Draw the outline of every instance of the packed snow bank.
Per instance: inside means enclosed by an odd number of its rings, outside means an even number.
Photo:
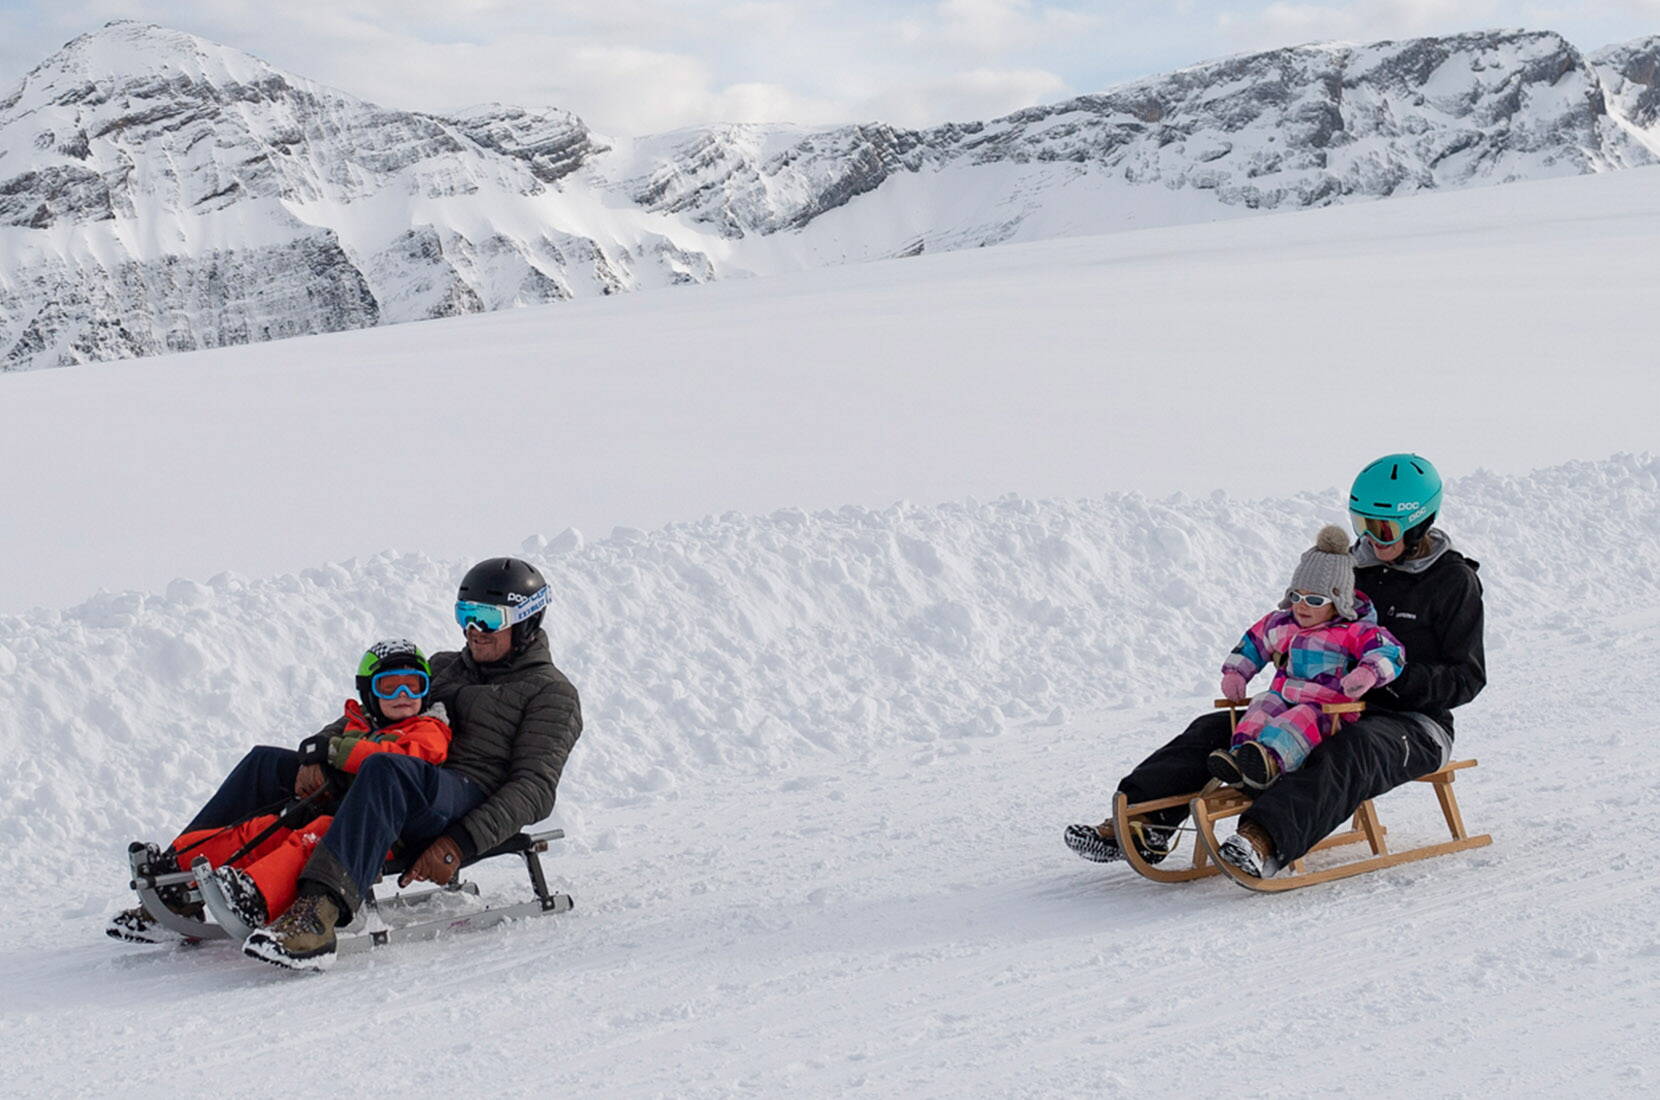
[[[1342,501],[1313,496],[1246,501],[1219,494],[1203,499],[1115,496],[1073,501],[1022,500],[722,517],[586,543],[574,532],[526,543],[557,592],[548,619],[556,659],[582,690],[588,727],[560,790],[566,821],[603,823],[603,807],[657,798],[714,767],[783,776],[803,769],[860,770],[896,744],[914,744],[913,767],[961,752],[967,739],[1021,736],[1064,719],[1067,711],[1209,697],[1221,658],[1247,624],[1272,604],[1319,525],[1342,517]],[[337,713],[360,648],[378,636],[410,635],[432,650],[456,640],[448,609],[465,562],[389,554],[256,582],[223,574],[204,584],[178,580],[163,593],[107,595],[66,610],[0,617],[0,805],[0,863],[21,887],[7,896],[65,901],[56,858],[107,865],[122,842],[179,824],[251,743],[293,744]],[[1478,473],[1450,483],[1444,517],[1457,545],[1483,563],[1495,676],[1504,676],[1503,650],[1591,636],[1592,618],[1660,605],[1660,458],[1628,455],[1509,476]]]

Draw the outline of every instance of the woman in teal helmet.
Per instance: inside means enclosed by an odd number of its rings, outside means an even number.
[[[1435,525],[1442,504],[1442,480],[1434,465],[1419,455],[1387,454],[1363,468],[1350,490],[1349,511],[1354,530],[1355,589],[1369,597],[1382,624],[1399,640],[1406,654],[1401,676],[1365,694],[1367,709],[1358,721],[1314,749],[1301,769],[1287,774],[1261,792],[1239,820],[1238,841],[1223,846],[1240,869],[1260,877],[1272,876],[1350,818],[1363,801],[1443,766],[1451,756],[1453,709],[1473,699],[1485,685],[1482,590],[1475,563],[1454,549],[1450,537]],[[1229,743],[1229,715],[1218,711],[1198,717],[1187,729],[1140,764],[1118,784],[1132,804],[1199,790],[1209,778],[1206,756]],[[1157,863],[1170,851],[1171,827],[1186,818],[1185,805],[1150,815],[1132,840],[1143,857]],[[1073,825],[1066,830],[1066,843],[1083,858],[1105,863],[1123,857],[1109,821],[1099,826]]]
[[[1366,466],[1356,478],[1350,492],[1349,509],[1355,532],[1363,540],[1356,546],[1367,545],[1385,552],[1379,561],[1396,561],[1404,555],[1418,552],[1439,512],[1442,496],[1442,483],[1439,473],[1428,460],[1414,454],[1386,455]]]

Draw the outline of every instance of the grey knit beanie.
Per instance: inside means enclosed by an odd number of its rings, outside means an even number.
[[[1339,616],[1350,621],[1357,618],[1354,596],[1354,566],[1347,532],[1337,525],[1327,525],[1318,533],[1315,545],[1303,554],[1293,574],[1286,596],[1278,606],[1283,609],[1291,608],[1290,591],[1302,591],[1328,595],[1333,598]]]

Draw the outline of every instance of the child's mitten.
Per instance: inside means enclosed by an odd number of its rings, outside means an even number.
[[[1373,688],[1378,683],[1378,675],[1370,669],[1365,667],[1357,667],[1343,677],[1340,684],[1341,692],[1352,699],[1357,699]]]
[[[1221,693],[1223,698],[1236,702],[1243,702],[1247,697],[1247,683],[1244,677],[1235,671],[1229,670],[1223,674],[1221,682]]]

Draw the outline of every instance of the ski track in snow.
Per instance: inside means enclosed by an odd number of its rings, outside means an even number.
[[[1272,1095],[1646,1094],[1659,1074],[1660,862],[1640,827],[1660,801],[1660,772],[1643,725],[1660,625],[1660,459],[1625,455],[1509,476],[1477,473],[1449,483],[1444,526],[1483,567],[1491,686],[1459,715],[1459,754],[1483,761],[1458,787],[1466,820],[1494,846],[1269,899],[1216,880],[1168,887],[1075,860],[1058,842],[1065,822],[1099,818],[1116,778],[1203,707],[1225,650],[1274,599],[1319,524],[1341,516],[1341,500],[1110,497],[729,516],[584,544],[572,535],[527,546],[559,593],[549,617],[556,658],[583,692],[588,728],[565,774],[550,871],[577,899],[573,914],[346,959],[321,979],[284,974],[215,945],[170,950],[120,947],[98,931],[123,898],[124,841],[180,822],[251,742],[293,743],[333,715],[361,645],[387,633],[445,646],[452,585],[469,562],[386,555],[259,581],[228,576],[0,619],[0,748],[15,764],[0,776],[0,867],[13,885],[1,903],[0,1034],[17,1094],[177,1094],[181,1071],[234,1074],[245,1095],[362,1095],[391,1087],[607,1095],[1108,1095],[1213,1085]],[[1445,835],[1429,789],[1412,786],[1379,802],[1386,825],[1405,842]],[[504,860],[477,870],[487,897],[524,892],[522,871]]]

